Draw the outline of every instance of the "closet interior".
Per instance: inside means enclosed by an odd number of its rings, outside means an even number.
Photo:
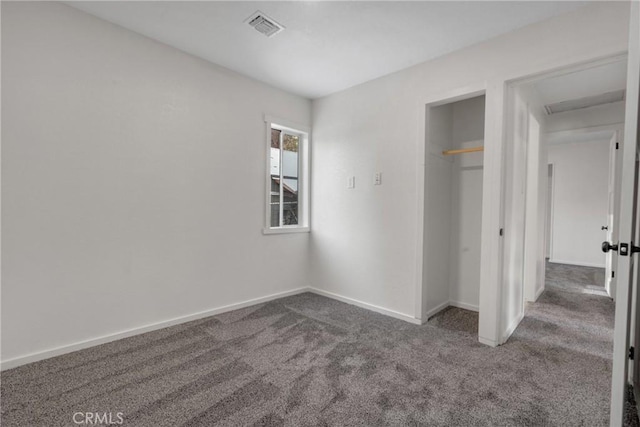
[[[427,319],[448,306],[454,306],[478,312],[480,279],[481,226],[482,220],[484,125],[485,119],[485,95],[475,97],[440,105],[430,106],[426,109],[426,144],[424,249],[423,300],[424,313]]]

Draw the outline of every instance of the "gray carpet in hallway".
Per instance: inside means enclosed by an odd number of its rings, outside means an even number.
[[[604,288],[605,272],[604,268],[577,266],[547,262],[546,267],[546,288],[550,288],[572,292],[587,293],[595,295],[608,296]]]
[[[332,425],[527,426],[603,426],[608,424],[613,317],[613,304],[609,298],[562,290],[550,285],[537,304],[529,305],[527,315],[510,340],[500,348],[490,348],[476,342],[477,314],[454,308],[447,309],[420,327],[323,297],[307,293],[164,329],[6,371],[1,376],[2,426],[71,426],[74,412],[122,412],[125,426],[262,426],[273,425],[306,426]]]

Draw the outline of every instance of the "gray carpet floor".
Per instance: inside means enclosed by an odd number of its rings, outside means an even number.
[[[565,291],[591,294],[595,295],[608,296],[604,288],[605,272],[604,268],[587,267],[577,266],[547,262],[546,271],[546,287]]]
[[[554,286],[552,281],[537,303],[528,306],[526,317],[506,344],[494,349],[477,343],[477,313],[454,308],[446,309],[421,327],[309,293],[298,295],[126,339],[5,371],[1,375],[1,426],[73,426],[72,416],[76,412],[122,413],[125,426],[381,426],[385,425],[466,426],[604,426],[608,424],[614,303],[609,298],[579,292],[580,286]],[[598,285],[585,282],[582,287]]]

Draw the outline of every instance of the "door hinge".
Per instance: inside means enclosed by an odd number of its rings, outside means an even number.
[[[504,234],[504,229],[502,228],[500,228],[499,233],[500,236],[503,236]]]
[[[615,278],[615,271],[612,270],[611,274],[611,278]]]
[[[632,360],[634,360],[634,348],[632,345],[629,349],[628,358]]]
[[[616,142],[615,147],[616,150],[620,149],[619,148],[619,144],[620,143]]]

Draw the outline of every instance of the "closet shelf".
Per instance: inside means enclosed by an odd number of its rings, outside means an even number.
[[[453,155],[466,153],[483,151],[484,150],[484,146],[476,146],[478,147],[473,147],[462,149],[447,150],[443,151],[442,152],[443,155]]]

